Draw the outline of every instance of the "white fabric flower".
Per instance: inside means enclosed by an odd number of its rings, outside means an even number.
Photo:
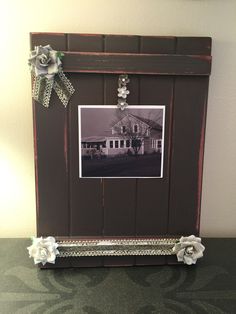
[[[178,261],[181,262],[181,261],[188,265],[195,264],[197,260],[203,256],[203,251],[204,253],[205,248],[201,243],[201,238],[190,235],[192,236],[185,237],[181,237],[178,243],[176,243],[173,249],[173,252],[176,253]]]
[[[35,75],[36,77],[39,76],[44,76],[49,79],[53,79],[54,75],[58,73],[61,68],[61,61],[59,57],[63,55],[62,53],[59,53],[51,48],[50,45],[42,46],[35,46],[35,50],[31,51],[31,53],[30,57],[28,61],[32,71]]]
[[[126,96],[130,93],[126,86],[125,86],[118,88],[118,97],[121,97],[125,99],[126,98],[128,97]]]
[[[41,238],[43,237],[37,238],[33,237],[32,241],[33,241],[32,245],[28,247],[27,248],[29,252],[29,257],[30,257],[34,258],[34,262],[35,264],[42,263],[44,266],[46,263],[50,263],[55,264],[56,255],[60,254],[59,253],[57,249],[58,245],[55,241],[55,238],[53,237]]]

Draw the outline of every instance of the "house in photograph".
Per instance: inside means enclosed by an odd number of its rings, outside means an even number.
[[[162,126],[156,122],[152,120],[128,113],[121,119],[113,124],[108,132],[105,132],[99,136],[81,137],[81,149],[82,157],[102,157],[115,156],[127,154],[134,155],[140,155],[149,154],[157,152],[162,153]]]

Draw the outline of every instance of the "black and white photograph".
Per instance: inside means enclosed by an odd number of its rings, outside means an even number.
[[[79,140],[79,178],[163,178],[164,144],[164,136],[165,106],[155,105],[144,106],[140,105],[136,106],[130,106],[123,111],[112,105],[94,106],[87,106],[83,105],[78,106]]]

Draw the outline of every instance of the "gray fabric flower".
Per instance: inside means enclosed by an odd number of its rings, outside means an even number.
[[[55,238],[53,237],[41,238],[43,237],[37,238],[33,237],[32,241],[33,241],[32,245],[27,248],[29,252],[29,257],[33,257],[34,258],[34,262],[35,264],[42,263],[44,266],[46,263],[50,263],[55,264],[56,255],[60,254],[59,253],[57,249],[58,245],[55,241]]]
[[[51,45],[47,45],[45,46],[37,46],[36,45],[35,50],[31,51],[30,57],[28,61],[29,65],[31,66],[31,70],[35,75],[36,77],[41,76],[43,76],[49,79],[53,79],[54,75],[58,73],[61,68],[61,64],[62,64],[60,59],[63,55],[63,54],[54,50],[49,46]]]
[[[173,249],[173,251],[177,256],[177,258],[179,262],[183,262],[188,265],[195,264],[197,260],[203,256],[203,251],[204,253],[205,248],[201,243],[201,238],[190,235],[192,236],[185,237],[181,237],[179,241],[175,245]]]

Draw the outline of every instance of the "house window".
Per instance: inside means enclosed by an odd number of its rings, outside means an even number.
[[[154,148],[154,141],[155,140],[151,139],[151,148]]]
[[[119,148],[119,141],[117,139],[115,142],[115,148]]]
[[[138,125],[136,123],[133,127],[133,131],[134,133],[138,133]]]
[[[158,140],[158,149],[161,149],[162,147],[162,141],[160,140]]]
[[[150,129],[147,129],[146,132],[146,136],[150,136]]]
[[[126,131],[126,126],[121,126],[121,133],[125,133]]]
[[[126,140],[126,147],[129,148],[130,146],[130,140]]]
[[[110,141],[110,148],[113,148],[113,141]]]
[[[120,140],[120,148],[124,148],[124,140]]]

